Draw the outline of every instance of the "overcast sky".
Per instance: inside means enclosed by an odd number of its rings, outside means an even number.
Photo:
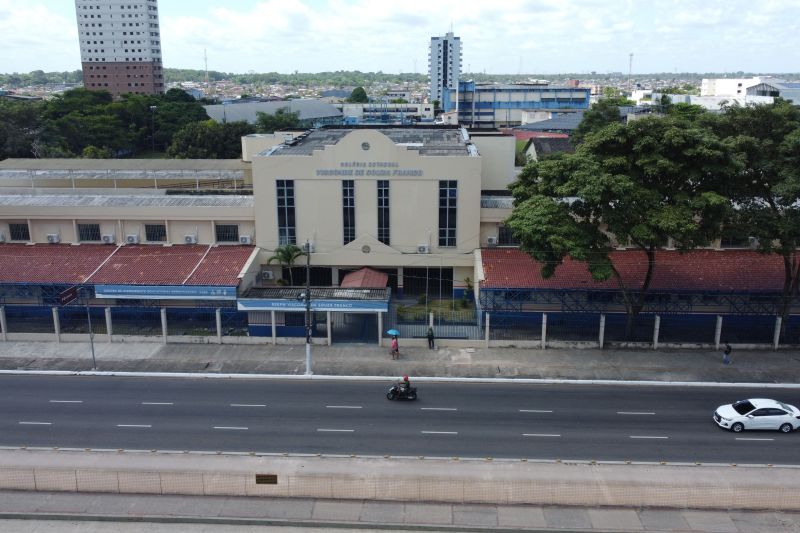
[[[498,73],[628,72],[629,53],[634,53],[633,72],[800,72],[800,0],[465,0],[441,2],[422,0],[159,0],[163,61],[165,67],[203,69],[203,49],[207,49],[209,69],[230,72],[311,72],[343,70],[426,73],[429,37],[446,33],[452,27],[463,42],[463,71]],[[0,72],[60,71],[81,69],[73,0],[0,0]]]

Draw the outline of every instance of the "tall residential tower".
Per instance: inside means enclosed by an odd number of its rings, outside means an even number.
[[[164,92],[164,82],[162,66],[158,5],[157,0],[75,0],[84,83],[88,90],[108,90],[115,98],[124,93],[155,94]]]
[[[448,89],[457,89],[461,70],[461,61],[462,55],[460,38],[455,36],[451,31],[444,36],[431,38],[429,57],[430,101],[438,100],[442,104],[444,94]]]

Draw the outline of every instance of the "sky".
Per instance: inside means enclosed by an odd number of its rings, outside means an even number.
[[[168,68],[204,69],[204,48],[210,70],[238,73],[275,71],[281,73],[344,70],[427,73],[429,37],[452,31],[462,39],[463,72],[534,74],[629,72],[629,54],[633,54],[632,72],[800,72],[800,0],[461,0],[457,2],[416,0],[159,0],[163,65]],[[80,70],[80,58],[74,4],[73,0],[0,0],[0,73]]]

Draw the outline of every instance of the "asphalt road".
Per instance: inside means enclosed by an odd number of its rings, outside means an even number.
[[[236,451],[411,456],[611,460],[800,465],[800,431],[786,435],[775,432],[730,433],[717,427],[711,417],[717,405],[749,397],[773,397],[800,406],[800,391],[790,390],[610,386],[420,383],[418,402],[387,401],[385,393],[391,383],[326,381],[236,380],[27,376],[1,376],[0,381],[0,445],[124,449]]]

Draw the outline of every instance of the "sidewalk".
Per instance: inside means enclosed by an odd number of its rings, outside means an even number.
[[[721,353],[707,350],[676,350],[491,348],[442,348],[435,350],[419,347],[403,347],[401,342],[401,359],[392,361],[386,348],[362,344],[316,345],[312,347],[314,375],[363,376],[389,376],[497,378],[742,383],[800,383],[800,353],[794,351],[734,350],[731,365],[723,365]],[[245,374],[283,374],[302,375],[305,371],[305,345],[222,345],[200,344],[122,343],[95,342],[95,350],[98,370],[122,372],[167,372]],[[21,342],[0,342],[0,370],[59,370],[68,371],[91,370],[92,362],[89,343]]]

